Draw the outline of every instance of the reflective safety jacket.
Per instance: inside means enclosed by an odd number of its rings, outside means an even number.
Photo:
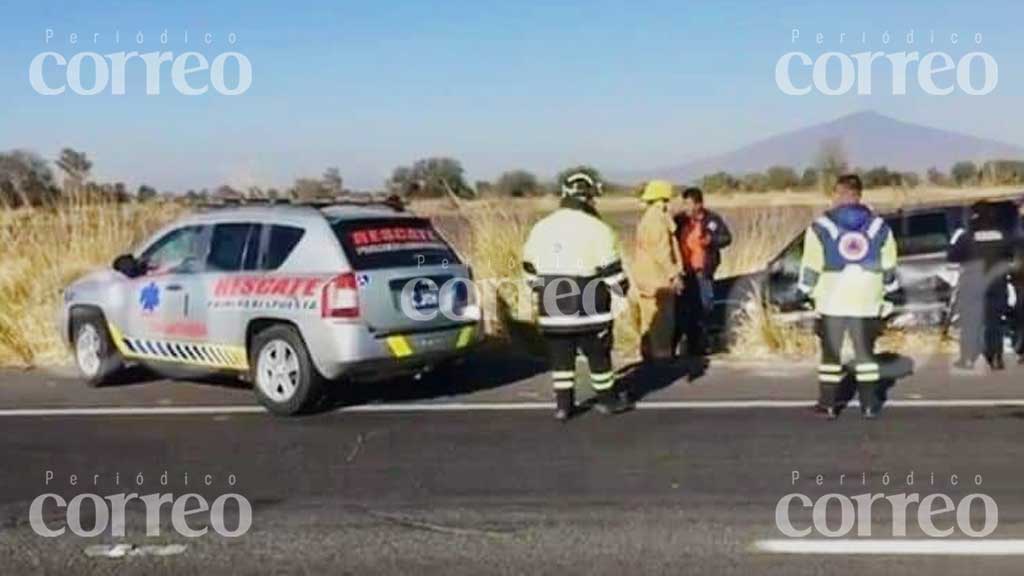
[[[815,220],[805,233],[802,263],[798,288],[814,301],[816,311],[821,315],[849,317],[881,317],[885,296],[897,291],[899,287],[896,271],[898,254],[894,235],[885,221],[864,205],[856,204],[837,207]]]
[[[563,207],[536,223],[529,234],[523,253],[524,271],[540,298],[538,324],[543,332],[572,333],[604,330],[611,325],[613,317],[611,306],[612,288],[624,293],[628,283],[622,265],[616,236],[611,228],[599,218],[580,209]]]

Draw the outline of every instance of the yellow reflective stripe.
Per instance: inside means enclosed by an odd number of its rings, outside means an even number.
[[[856,365],[856,372],[867,372],[874,371],[876,372],[880,370],[880,365],[877,363],[864,363]]]
[[[878,373],[858,373],[855,379],[859,382],[876,382],[880,381],[881,377]]]
[[[566,371],[550,371],[552,378],[557,379],[571,379],[575,377],[575,371],[571,370]]]
[[[843,366],[838,364],[821,364],[818,368],[819,372],[830,373],[839,373],[843,371]]]
[[[108,331],[115,346],[122,356],[127,357],[131,355],[131,353],[124,344],[124,337],[120,330],[116,326],[109,322],[108,323]]]
[[[599,373],[595,373],[591,374],[591,379],[595,381],[605,382],[613,379],[614,373],[609,371],[610,372]]]
[[[574,388],[574,381],[570,379],[571,380],[553,380],[553,386],[555,390],[568,390]]]
[[[386,342],[393,355],[400,358],[411,355],[413,352],[406,338],[400,335],[387,337]]]
[[[457,342],[455,347],[460,349],[465,347],[471,343],[474,332],[474,326],[466,326],[461,329],[459,333]]]
[[[843,381],[845,375],[839,374],[819,374],[819,381],[827,383],[839,383]]]
[[[128,338],[114,324],[108,323],[108,331],[115,346],[121,355],[128,359],[152,360],[170,362],[206,367],[244,371],[249,369],[246,351],[243,347],[207,344],[198,344],[176,341],[140,339]],[[131,344],[130,350],[126,342]]]

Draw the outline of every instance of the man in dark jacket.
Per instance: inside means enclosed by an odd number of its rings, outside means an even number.
[[[1010,278],[1016,295],[1015,320],[1016,351],[1018,356],[1018,363],[1024,365],[1024,216],[1021,212],[1021,208],[1018,208],[1017,219],[1017,232],[1015,246],[1014,268]]]
[[[969,223],[954,232],[948,254],[949,260],[961,264],[957,300],[961,326],[960,355],[956,368],[972,370],[979,355],[984,355],[991,369],[1004,370],[1003,349],[1004,334],[1003,317],[1008,311],[1008,275],[1012,266],[1015,230],[1009,228],[1001,205],[983,201],[972,206]]]
[[[713,308],[713,280],[716,271],[721,262],[721,251],[732,243],[731,233],[721,216],[705,208],[701,188],[691,187],[682,191],[683,211],[675,217],[678,241],[684,270],[683,291],[677,303],[677,319],[673,347],[674,351],[685,333],[687,343],[686,352],[689,357],[700,357],[707,353],[707,343],[705,337],[707,320]]]

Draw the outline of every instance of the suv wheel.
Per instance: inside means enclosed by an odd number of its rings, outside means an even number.
[[[123,362],[111,339],[105,323],[100,316],[92,314],[80,316],[73,321],[72,329],[74,354],[77,367],[85,379],[88,386],[96,387],[105,383],[123,367]]]
[[[308,410],[322,397],[323,385],[322,378],[314,366],[302,339],[293,327],[280,325],[267,328],[254,336],[250,351],[251,378],[260,403],[273,413],[280,415],[293,415]]]

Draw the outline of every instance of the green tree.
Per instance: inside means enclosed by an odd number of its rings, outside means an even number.
[[[336,167],[331,167],[326,170],[322,178],[324,187],[328,195],[337,197],[342,195],[344,190],[343,179],[338,168]]]
[[[817,169],[813,167],[806,167],[801,176],[799,186],[804,189],[812,189],[818,186],[819,174]]]
[[[79,152],[71,148],[63,148],[56,162],[57,166],[65,174],[64,185],[65,193],[74,194],[81,192],[84,184],[88,177],[93,165],[84,152]]]
[[[418,160],[411,166],[400,166],[395,169],[388,183],[388,187],[391,192],[407,198],[420,197],[428,198],[435,197],[453,196],[461,198],[472,197],[474,193],[464,180],[464,170],[461,164],[456,159],[445,157],[434,157]]]
[[[720,171],[709,175],[705,175],[701,180],[701,187],[705,190],[709,192],[734,191],[739,189],[741,185],[740,181],[732,175],[724,171]]]
[[[299,178],[294,183],[290,195],[300,201],[309,201],[331,197],[332,195],[322,180],[310,178]]]
[[[758,172],[752,172],[744,175],[741,180],[741,189],[752,192],[763,192],[769,190],[769,183],[768,178],[764,173]]]
[[[148,185],[144,184],[139,186],[136,195],[138,201],[143,202],[148,202],[153,200],[157,198],[158,194],[156,189]]]
[[[928,184],[935,186],[947,186],[950,184],[950,180],[949,176],[934,166],[932,166],[927,170],[926,177]]]
[[[516,197],[521,197],[537,195],[543,193],[543,188],[534,174],[524,170],[513,170],[501,174],[494,185],[494,189],[497,194],[501,196]]]
[[[980,176],[981,180],[984,184],[997,186],[1014,185],[1024,183],[1024,162],[1009,160],[995,160],[985,162],[980,170]]]
[[[847,158],[844,148],[840,139],[829,139],[822,142],[816,161],[816,167],[820,176],[819,183],[824,193],[830,194],[839,176],[848,170]]]
[[[776,190],[786,190],[795,188],[799,185],[800,180],[796,172],[793,168],[785,166],[772,166],[766,172],[767,185],[769,189]]]
[[[974,162],[968,161],[961,161],[954,164],[950,171],[951,177],[958,187],[977,183],[979,176],[979,171],[977,166]]]
[[[0,205],[11,206],[37,205],[51,201],[57,198],[59,191],[55,185],[53,173],[48,163],[37,154],[24,150],[13,150],[5,153],[0,153]]]

